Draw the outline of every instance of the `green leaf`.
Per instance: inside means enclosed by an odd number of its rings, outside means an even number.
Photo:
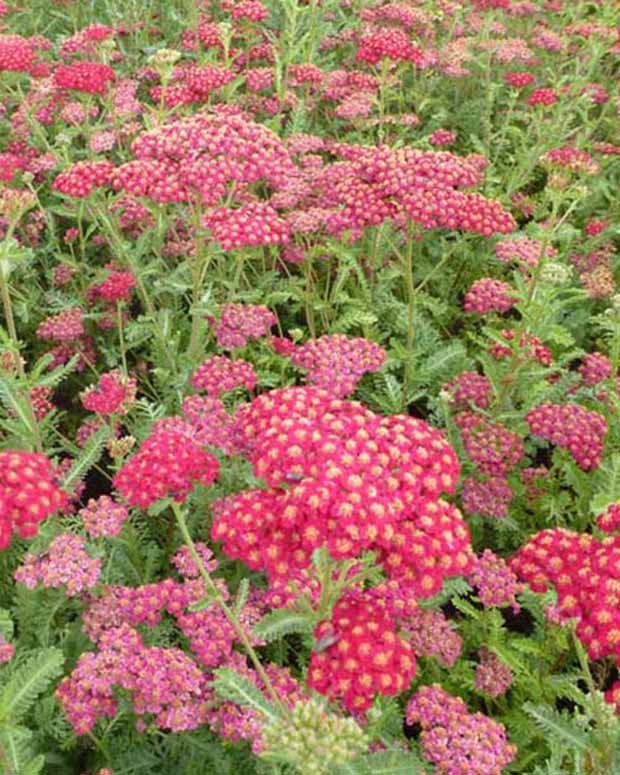
[[[16,726],[12,727],[0,725],[0,764],[8,763],[8,769],[0,771],[9,775],[21,775],[23,763],[28,761],[32,756],[31,742],[32,734],[30,730],[23,727]]]
[[[56,648],[48,648],[29,659],[16,670],[12,675],[0,696],[0,722],[19,723],[29,710],[37,696],[42,693],[57,676],[61,673],[64,660],[63,652]]]
[[[272,720],[277,718],[277,714],[272,704],[268,702],[262,693],[254,684],[231,669],[221,668],[214,672],[215,678],[213,685],[218,696],[242,706],[249,707]]]
[[[534,721],[537,726],[549,737],[554,738],[573,749],[586,753],[591,747],[590,738],[571,720],[560,715],[557,711],[546,705],[529,703],[524,703],[523,709]]]
[[[312,624],[306,616],[286,609],[280,609],[269,612],[254,626],[254,633],[257,637],[269,642],[292,633],[308,633],[312,632]]]
[[[335,775],[417,775],[426,772],[424,764],[415,753],[403,751],[382,751],[360,757],[353,761],[336,767],[331,770]]]
[[[106,425],[90,436],[80,455],[75,461],[72,467],[62,482],[62,487],[67,490],[71,490],[73,484],[83,477],[95,462],[99,460],[105,443],[109,435],[109,430]]]

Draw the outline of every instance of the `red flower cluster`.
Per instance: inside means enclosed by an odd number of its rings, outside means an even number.
[[[456,141],[457,137],[456,133],[446,129],[440,129],[435,131],[430,135],[429,140],[430,144],[437,147],[442,147],[452,145]]]
[[[540,105],[549,106],[557,102],[558,96],[555,90],[551,88],[541,88],[537,89],[534,89],[527,101],[527,105],[534,106]]]
[[[234,70],[210,65],[200,66],[193,63],[182,65],[176,68],[173,74],[171,84],[166,87],[156,86],[151,89],[151,96],[158,102],[163,99],[163,104],[168,108],[172,108],[178,105],[188,105],[195,102],[204,102],[208,100],[210,94],[235,79],[236,75]]]
[[[56,511],[66,506],[68,501],[66,494],[59,488],[55,480],[55,472],[49,459],[40,454],[14,450],[0,451],[0,549],[6,549],[10,544],[13,532],[17,532],[20,537],[27,538],[36,535],[37,525]]]
[[[516,88],[523,88],[533,83],[536,79],[532,73],[526,72],[512,71],[505,74],[505,81],[510,85]]]
[[[17,35],[0,34],[0,71],[26,72],[30,72],[35,65],[36,47],[30,40],[21,36]]]
[[[597,517],[597,526],[602,532],[616,533],[620,532],[620,503],[614,503],[607,507],[606,511]]]
[[[532,268],[536,266],[542,257],[543,249],[543,244],[541,241],[527,237],[519,237],[498,242],[495,247],[496,258],[505,263],[512,261],[516,261]],[[547,246],[544,252],[547,257],[553,257],[558,253],[552,246]]]
[[[526,417],[531,433],[547,440],[556,445],[568,450],[579,466],[585,471],[598,468],[602,459],[604,438],[608,430],[607,422],[601,414],[587,410],[581,405],[572,403],[564,404],[555,404],[547,403],[530,410]]]
[[[218,355],[208,358],[192,375],[192,386],[197,390],[205,391],[211,396],[218,397],[222,394],[233,390],[238,387],[243,387],[251,392],[257,385],[257,376],[252,364],[242,360],[232,360],[225,356]]]
[[[511,309],[515,303],[514,288],[507,283],[491,278],[481,278],[473,283],[465,296],[464,307],[465,312],[484,315],[492,311],[503,313]]]
[[[550,165],[570,170],[576,173],[583,173],[591,175],[596,174],[599,170],[599,163],[591,157],[588,152],[569,146],[564,146],[549,151],[540,159]]]
[[[108,161],[81,161],[74,164],[55,178],[53,185],[54,189],[69,196],[78,197],[85,197],[91,194],[94,189],[106,185],[110,182],[115,165]]]
[[[409,61],[421,68],[425,62],[424,52],[412,44],[410,36],[402,30],[396,28],[370,25],[363,32],[359,39],[356,57],[357,61],[364,62],[370,65],[375,65],[385,58],[396,61]]]
[[[270,489],[246,491],[218,503],[212,529],[212,539],[222,541],[227,555],[244,560],[253,569],[265,569],[271,579],[286,578],[309,565],[313,550],[325,544],[334,558],[354,558],[366,549],[376,549],[386,573],[417,594],[430,596],[439,590],[445,577],[466,572],[472,559],[469,533],[459,511],[439,497],[443,491],[453,492],[458,478],[458,460],[442,435],[417,419],[403,416],[379,417],[358,404],[332,398],[328,392],[315,388],[287,388],[263,394],[237,415],[238,429],[256,475],[266,480]]]
[[[540,339],[534,335],[530,334],[524,332],[521,336],[517,352],[518,358],[533,359],[545,366],[549,366],[553,359],[551,351],[541,343]],[[496,358],[511,357],[514,351],[511,347],[495,342],[490,349],[490,354]],[[502,337],[509,342],[513,342],[515,335],[515,331],[511,329],[503,329],[501,332]]]
[[[287,244],[290,239],[290,227],[286,220],[280,217],[275,209],[265,202],[253,202],[236,209],[228,207],[220,207],[209,210],[203,217],[203,226],[211,230],[212,238],[219,243],[225,251],[247,246],[252,247],[266,245]]]
[[[347,710],[360,712],[370,708],[374,695],[381,694],[390,696],[399,694],[408,687],[416,672],[416,659],[410,644],[397,635],[395,622],[388,612],[378,607],[374,600],[366,600],[363,595],[343,596],[334,609],[330,620],[320,623],[314,632],[316,640],[330,642],[329,646],[320,651],[313,651],[308,670],[308,686],[332,699],[341,699]]]
[[[515,227],[514,219],[498,202],[487,199],[479,194],[458,190],[479,184],[481,180],[480,157],[460,158],[448,152],[426,152],[411,148],[391,149],[384,146],[372,148],[341,144],[333,144],[331,151],[346,160],[327,166],[317,174],[315,183],[321,188],[320,206],[334,210],[324,221],[328,232],[338,234],[349,230],[357,237],[366,226],[379,225],[387,218],[406,217],[426,229],[438,228],[458,229],[490,236],[496,233],[511,233]]]
[[[155,431],[147,438],[136,455],[123,465],[114,478],[113,485],[131,505],[146,509],[164,497],[170,497],[179,502],[184,501],[197,484],[208,486],[214,481],[218,474],[218,462],[213,456],[191,441],[186,434],[178,431],[162,431]]]
[[[98,384],[89,388],[82,394],[81,399],[84,408],[102,415],[125,415],[135,401],[137,392],[137,382],[135,378],[125,377],[118,369],[101,375]]]
[[[77,61],[67,65],[61,63],[54,72],[53,80],[56,86],[63,89],[69,89],[102,96],[106,94],[109,83],[115,80],[114,70],[108,65],[96,62],[82,61]]]
[[[379,345],[364,338],[350,338],[341,334],[323,336],[317,339],[311,340],[296,349],[291,358],[292,363],[306,371],[308,383],[324,388],[336,397],[342,397],[354,391],[364,373],[370,371],[377,371],[385,362],[385,351]]]
[[[138,282],[135,277],[130,271],[121,271],[113,269],[104,281],[89,288],[89,300],[93,301],[100,299],[105,302],[114,304],[120,301],[127,303],[131,302],[131,295]]]
[[[610,536],[600,541],[590,534],[581,534],[562,528],[542,530],[531,538],[510,560],[510,567],[520,578],[529,583],[534,592],[545,592],[551,584],[557,591],[559,612],[563,617],[577,618],[577,632],[592,659],[613,656],[620,661],[620,536]]]

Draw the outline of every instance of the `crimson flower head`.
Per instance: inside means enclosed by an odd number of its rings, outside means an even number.
[[[67,504],[67,496],[57,485],[52,464],[45,455],[17,450],[0,451],[0,549],[6,549],[10,544],[13,531],[21,537],[26,538],[35,536],[37,532],[37,525],[53,513]]]
[[[218,463],[216,458],[196,444],[186,432],[178,430],[156,430],[146,439],[138,453],[125,463],[114,478],[113,485],[131,505],[146,509],[162,498],[170,497],[179,502],[183,502],[197,484],[210,485],[218,475]]]
[[[108,65],[100,63],[85,61],[77,61],[67,65],[63,64],[58,67],[54,73],[54,84],[59,87],[103,96],[107,92],[108,83],[115,80],[114,70]]]

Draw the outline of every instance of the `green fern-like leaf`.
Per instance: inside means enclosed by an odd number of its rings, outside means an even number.
[[[426,772],[424,765],[417,755],[411,752],[399,751],[382,751],[366,755],[346,764],[340,765],[332,769],[333,775],[418,775]]]
[[[243,706],[251,708],[257,712],[275,720],[277,715],[274,708],[256,686],[233,670],[226,668],[222,668],[215,671],[214,687],[217,694],[222,698]]]
[[[547,736],[565,745],[569,745],[574,750],[578,750],[584,753],[590,749],[591,743],[588,735],[571,720],[561,715],[549,706],[540,704],[525,703],[523,709],[533,720],[540,730]]]
[[[312,632],[312,625],[308,618],[302,615],[286,609],[278,609],[267,614],[254,626],[254,632],[256,636],[269,642],[293,633],[308,633]]]
[[[109,428],[103,427],[90,436],[81,453],[68,473],[64,478],[62,482],[63,488],[70,490],[75,482],[82,478],[86,474],[93,464],[99,460],[106,440],[109,434]]]
[[[48,648],[30,658],[13,672],[0,697],[0,724],[17,724],[24,718],[37,696],[42,693],[61,672],[64,661],[64,656],[61,650],[54,648]]]

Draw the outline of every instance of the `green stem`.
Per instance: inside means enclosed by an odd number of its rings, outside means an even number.
[[[208,591],[212,594],[215,602],[222,611],[232,626],[236,634],[246,651],[270,697],[283,715],[288,715],[288,710],[277,694],[273,685],[251,643],[247,633],[235,614],[225,601],[221,592],[206,569],[191,537],[183,511],[178,503],[172,501],[172,507],[177,523],[190,554],[196,565]]]

